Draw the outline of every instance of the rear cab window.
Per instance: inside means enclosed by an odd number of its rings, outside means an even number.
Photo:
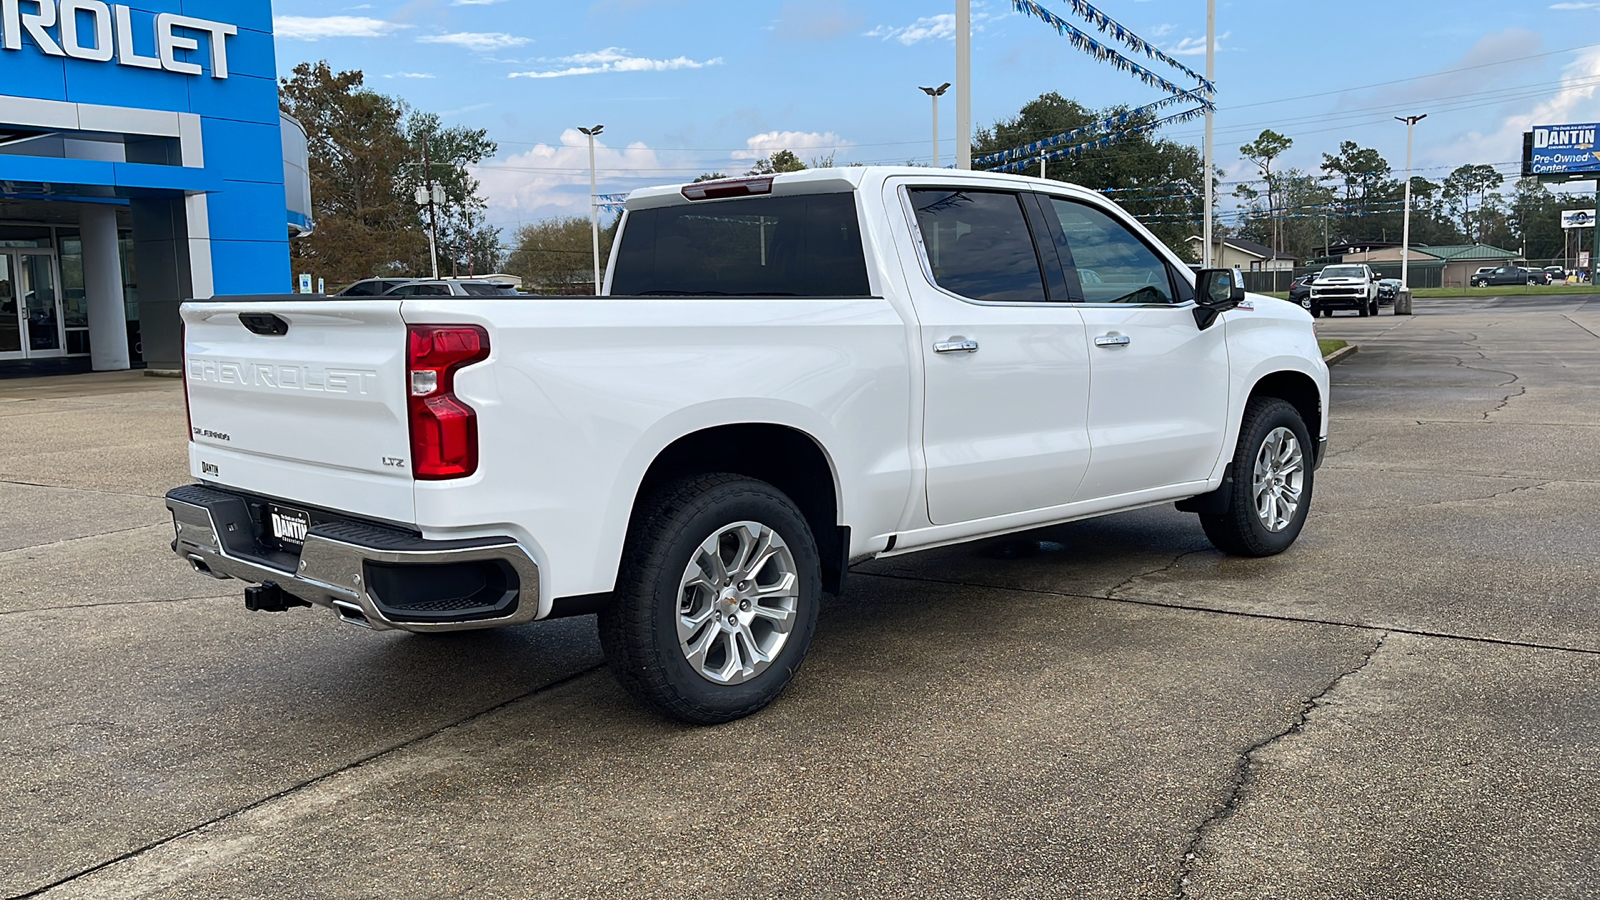
[[[1016,192],[939,188],[911,188],[909,195],[933,281],[941,288],[962,297],[982,302],[1033,303],[1049,302],[1044,273],[1023,203],[1028,199]]]
[[[871,293],[855,198],[852,191],[703,201],[629,211],[613,268],[610,294],[618,296],[869,297]]]

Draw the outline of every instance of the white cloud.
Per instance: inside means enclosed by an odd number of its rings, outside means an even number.
[[[1167,54],[1174,57],[1189,56],[1203,56],[1206,52],[1206,41],[1204,37],[1185,37],[1179,41],[1177,45],[1164,48]],[[1224,52],[1224,41],[1231,37],[1231,31],[1217,36],[1216,43],[1217,53]]]
[[[341,15],[321,17],[293,16],[274,16],[274,33],[278,38],[312,41],[333,38],[364,37],[381,37],[411,26],[397,24],[370,17]]]
[[[838,150],[852,146],[851,142],[845,140],[832,132],[770,131],[747,138],[747,150],[735,151],[730,155],[736,160],[756,160],[781,150],[791,150],[804,161],[810,155],[828,156]]]
[[[623,48],[612,47],[599,51],[556,58],[548,61],[559,65],[564,64],[567,68],[510,73],[511,78],[549,78],[617,72],[662,71],[682,69],[697,69],[721,64],[724,60],[720,57],[704,61],[696,61],[682,56],[671,59],[653,59],[629,56]]]
[[[589,172],[588,138],[573,128],[562,132],[559,145],[539,144],[528,150],[474,169],[471,174],[482,183],[483,192],[491,207],[529,218],[540,218],[555,215],[589,215],[588,184]],[[595,159],[601,193],[622,193],[647,183],[680,180],[653,174],[664,167],[656,151],[639,142],[620,149],[608,147],[597,138],[595,146]],[[646,173],[629,177],[628,172]]]
[[[954,38],[956,27],[956,18],[954,14],[941,14],[929,17],[921,17],[910,25],[895,27],[880,25],[864,33],[869,37],[878,37],[884,40],[897,40],[904,45],[909,46],[928,40],[950,40]]]
[[[433,79],[437,76],[429,73],[405,72],[386,74],[382,77],[390,79],[398,78],[405,79]]]
[[[531,39],[499,32],[491,33],[483,33],[462,32],[448,34],[423,36],[416,39],[421,43],[454,45],[476,52],[485,52],[501,50],[525,45],[531,42]]]
[[[1528,108],[1522,103],[1508,102],[1508,106],[1520,107],[1500,120],[1499,127],[1488,133],[1470,132],[1459,136],[1452,143],[1437,148],[1429,156],[1436,159],[1474,162],[1503,161],[1521,157],[1522,135],[1536,125],[1600,122],[1600,48],[1588,48],[1564,68],[1560,87],[1549,94],[1548,98]],[[1419,143],[1423,131],[1430,123],[1418,125]]]

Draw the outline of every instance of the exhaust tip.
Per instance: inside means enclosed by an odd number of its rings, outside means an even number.
[[[214,571],[204,559],[196,555],[190,554],[186,558],[195,572],[212,578],[218,580],[229,580],[231,576]]]

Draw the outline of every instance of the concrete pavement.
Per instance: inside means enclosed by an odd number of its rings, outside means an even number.
[[[3,897],[677,897],[707,893],[763,897],[1589,897],[1600,892],[1600,625],[1596,625],[1600,482],[1600,301],[1484,298],[1417,302],[1418,316],[1318,319],[1322,335],[1356,341],[1363,350],[1334,369],[1333,455],[1318,475],[1312,518],[1298,546],[1274,560],[1237,560],[1211,551],[1193,518],[1163,507],[867,565],[824,610],[811,658],[790,691],[764,714],[712,730],[671,726],[629,702],[603,668],[588,618],[442,639],[362,632],[309,609],[277,616],[245,613],[236,586],[197,577],[170,555],[161,492],[184,479],[182,402],[175,382],[123,391],[112,377],[72,391],[0,385],[0,880]]]

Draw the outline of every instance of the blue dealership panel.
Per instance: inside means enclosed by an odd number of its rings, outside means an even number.
[[[126,198],[151,196],[152,190],[173,197],[205,193],[208,223],[191,223],[190,234],[210,234],[214,286],[217,294],[280,291],[289,283],[287,212],[271,2],[262,0],[107,0],[116,56],[109,61],[51,55],[25,29],[0,41],[0,126],[8,122],[3,113],[9,97],[196,115],[204,153],[204,170],[144,164],[96,164],[81,160],[59,160],[56,166],[35,158],[0,155],[0,180],[41,181],[21,174],[51,174],[64,194],[93,194],[82,188],[104,188]],[[175,49],[171,71],[159,63],[161,36],[157,16],[165,12],[214,23],[200,28],[177,27],[174,36],[199,43],[195,50]],[[95,13],[78,10],[80,45],[88,55],[98,48]],[[215,78],[213,40],[222,40],[228,77]],[[119,63],[123,50],[147,61],[143,66]],[[56,44],[62,44],[60,23],[46,30]],[[33,13],[37,0],[26,0],[21,12]],[[199,75],[181,71],[185,66],[199,66]],[[51,123],[66,137],[74,129]],[[57,9],[61,0],[42,0]]]

